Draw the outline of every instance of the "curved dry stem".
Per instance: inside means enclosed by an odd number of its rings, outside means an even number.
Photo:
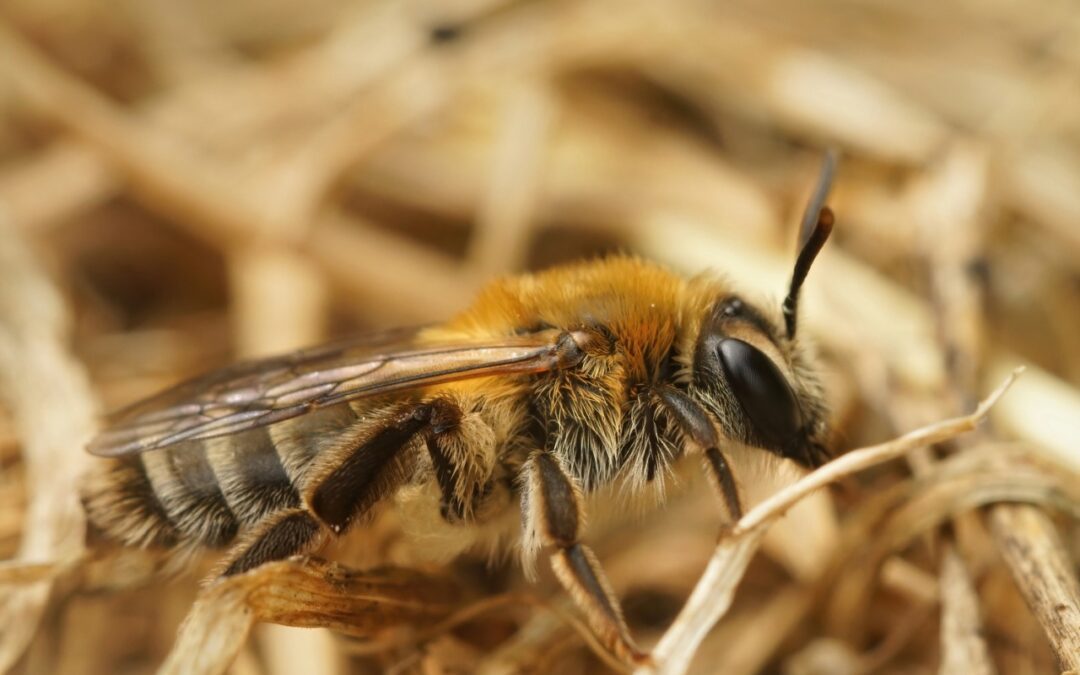
[[[673,624],[661,639],[653,653],[653,664],[637,669],[638,673],[661,673],[672,675],[686,672],[700,644],[708,632],[729,608],[736,589],[768,526],[800,500],[820,488],[843,477],[901,456],[917,448],[947,440],[974,429],[1020,374],[1022,369],[1017,369],[971,414],[939,422],[909,433],[886,443],[853,451],[827,464],[759,504],[742,518],[721,540],[696,587]]]
[[[924,427],[882,444],[852,451],[845,454],[759,504],[738,522],[732,532],[736,536],[744,532],[766,525],[787,511],[790,507],[810,493],[845,476],[853,474],[873,466],[899,457],[917,448],[939,443],[974,429],[1025,369],[1021,367],[1014,370],[971,414],[954,418]]]
[[[976,462],[966,461],[950,467],[952,460],[941,463],[940,472],[915,482],[913,491],[901,507],[873,529],[876,533],[869,545],[862,538],[862,545],[851,550],[841,571],[837,571],[832,578],[839,580],[839,587],[834,591],[828,614],[832,630],[858,643],[863,628],[858,619],[869,604],[881,566],[890,555],[907,547],[920,536],[959,514],[986,505],[1004,502],[1038,504],[1080,516],[1080,482],[1069,474],[1018,461],[1000,462],[990,453],[980,453]],[[964,454],[954,459],[968,459]]]

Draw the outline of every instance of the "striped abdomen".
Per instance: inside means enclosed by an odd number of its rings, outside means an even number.
[[[300,506],[300,495],[312,458],[359,419],[350,406],[341,404],[273,425],[219,438],[187,442],[164,449],[102,462],[99,469],[91,476],[84,491],[84,500],[91,521],[113,538],[132,545],[171,546],[184,541],[217,548],[229,544],[240,533],[274,511]]]

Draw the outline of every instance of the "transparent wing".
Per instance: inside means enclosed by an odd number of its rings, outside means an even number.
[[[557,366],[559,331],[552,330],[487,342],[457,342],[453,344],[422,344],[417,341],[415,329],[328,345],[272,358],[239,363],[183,383],[116,413],[110,420],[109,426],[90,443],[87,450],[94,455],[115,457],[168,447],[186,441],[224,436],[299,416],[316,408],[370,396],[469,378],[544,372]]]

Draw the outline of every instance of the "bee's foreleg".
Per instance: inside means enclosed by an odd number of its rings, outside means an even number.
[[[719,449],[719,440],[714,426],[706,411],[697,403],[679,390],[672,387],[658,388],[657,393],[684,433],[691,441],[704,451],[708,473],[712,476],[730,514],[735,521],[742,517],[741,501],[735,479],[727,460]]]
[[[607,646],[624,660],[639,662],[648,656],[637,649],[629,633],[618,602],[593,552],[578,540],[582,514],[580,492],[551,454],[537,451],[526,465],[523,507],[526,540],[539,545],[555,546],[558,550],[551,556],[551,564],[557,578],[586,616],[591,627]]]

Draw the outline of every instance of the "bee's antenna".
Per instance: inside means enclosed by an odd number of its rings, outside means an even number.
[[[794,267],[788,293],[783,302],[782,309],[785,321],[787,337],[791,339],[795,336],[798,300],[800,289],[814,260],[830,235],[835,219],[833,212],[825,203],[830,190],[839,154],[834,148],[826,151],[817,185],[804,212],[799,231],[799,252]]]

